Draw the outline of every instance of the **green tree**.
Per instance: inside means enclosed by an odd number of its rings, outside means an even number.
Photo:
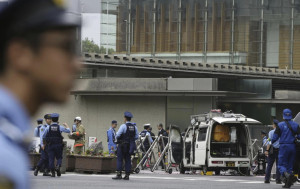
[[[83,52],[94,53],[100,53],[100,49],[98,45],[92,40],[87,39],[89,38],[84,38],[86,39],[82,40],[82,50]]]
[[[95,44],[93,40],[89,40],[88,38],[84,38],[86,39],[82,40],[82,51],[84,52],[93,53],[106,54],[106,47],[105,49],[102,45],[100,48],[97,44]],[[113,48],[109,48],[108,50],[108,54],[111,54],[115,52]]]
[[[89,38],[85,38],[82,42],[82,50],[83,52],[94,53],[100,53],[100,49],[98,45],[93,42],[95,41],[91,40],[87,39]]]

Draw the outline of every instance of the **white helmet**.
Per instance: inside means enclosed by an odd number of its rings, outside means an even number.
[[[81,121],[81,117],[77,116],[79,117],[75,117],[75,120]]]

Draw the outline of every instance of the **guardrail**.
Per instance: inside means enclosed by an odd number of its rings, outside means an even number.
[[[234,75],[244,77],[271,78],[283,79],[296,80],[300,80],[300,70],[295,70],[281,69],[262,67],[258,67],[239,65],[220,64],[214,63],[203,63],[184,61],[171,60],[165,59],[124,56],[109,55],[89,53],[83,53],[83,64],[103,65],[108,66],[131,67],[143,69],[148,69],[167,70],[172,71],[191,72],[195,72],[221,75]]]

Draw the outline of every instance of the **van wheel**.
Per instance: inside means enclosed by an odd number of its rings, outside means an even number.
[[[169,174],[172,174],[172,170],[173,171],[171,167],[168,171]]]
[[[218,175],[216,176],[220,175],[220,170],[215,170],[214,173],[215,171],[215,175]]]

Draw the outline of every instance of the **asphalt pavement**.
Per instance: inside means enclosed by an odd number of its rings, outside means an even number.
[[[87,189],[106,188],[113,189],[117,188],[128,189],[181,189],[185,188],[190,189],[197,189],[201,188],[210,189],[231,189],[235,188],[240,189],[277,189],[282,188],[281,185],[277,185],[274,181],[269,184],[263,184],[264,178],[265,177],[259,176],[205,176],[197,174],[192,175],[188,174],[183,175],[176,172],[172,174],[168,174],[164,172],[160,171],[152,173],[149,171],[143,171],[138,174],[132,174],[129,181],[119,180],[112,180],[113,174],[109,175],[93,174],[87,174],[67,173],[58,178],[44,177],[40,174],[38,177],[33,176],[33,172],[29,173],[32,180],[32,188],[36,189]],[[296,184],[291,188],[300,189],[300,184]]]

